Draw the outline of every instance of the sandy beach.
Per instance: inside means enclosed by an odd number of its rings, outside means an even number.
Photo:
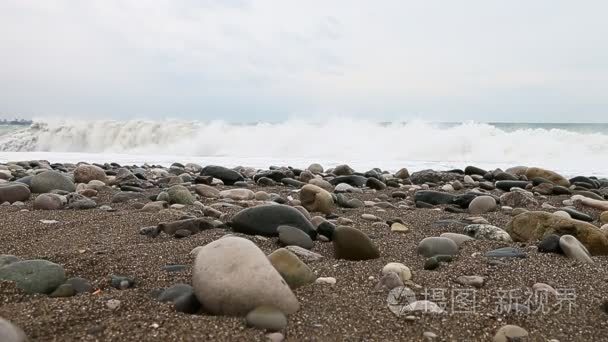
[[[323,256],[319,261],[305,261],[316,277],[334,277],[336,284],[313,283],[293,289],[301,308],[288,316],[287,326],[279,331],[287,341],[385,341],[390,340],[483,341],[492,339],[498,330],[507,324],[520,326],[528,332],[530,341],[601,341],[608,330],[606,304],[608,259],[604,256],[592,256],[593,263],[584,263],[562,255],[538,252],[537,241],[513,242],[472,239],[461,244],[452,261],[432,270],[424,268],[426,258],[418,253],[422,239],[450,232],[462,234],[471,217],[482,218],[493,226],[505,228],[513,218],[511,210],[499,207],[489,212],[473,215],[465,209],[449,210],[455,205],[437,205],[419,209],[412,199],[417,189],[406,179],[400,179],[400,186],[377,190],[364,186],[357,192],[347,193],[348,198],[364,201],[365,206],[358,208],[335,207],[328,221],[357,228],[368,236],[379,252],[379,258],[354,261],[335,258],[333,242],[316,239],[312,251]],[[267,340],[268,331],[248,326],[243,318],[207,314],[204,309],[194,314],[177,312],[171,303],[161,303],[150,294],[178,283],[191,284],[194,258],[190,251],[229,234],[251,240],[267,255],[281,247],[278,238],[235,233],[226,225],[178,239],[165,233],[152,237],[139,233],[141,228],[189,217],[203,217],[203,209],[215,205],[222,214],[218,220],[226,224],[243,208],[263,205],[264,201],[206,197],[195,195],[198,203],[162,208],[154,212],[141,210],[142,206],[168,187],[168,177],[173,183],[176,176],[167,175],[147,180],[153,187],[142,189],[144,196],[121,203],[112,202],[121,185],[103,186],[94,197],[96,208],[83,209],[34,210],[34,193],[22,204],[0,205],[0,252],[23,260],[44,259],[63,266],[67,278],[78,277],[88,280],[92,286],[91,292],[56,298],[43,294],[28,294],[9,281],[0,282],[1,296],[0,316],[19,326],[32,341],[132,341]],[[414,292],[417,300],[429,299],[443,306],[445,313],[412,312],[396,315],[387,306],[388,288],[378,289],[383,267],[392,261],[406,265],[413,275],[403,284]],[[278,195],[287,206],[300,205],[298,187],[280,185],[262,186],[245,176],[243,184],[212,186],[220,191],[245,187],[251,191]],[[553,212],[564,206],[570,195],[537,195],[537,202],[526,210]],[[547,284],[560,293],[546,296],[545,301],[528,297],[529,292],[536,283]],[[513,247],[524,253],[526,257],[490,258],[485,253],[503,247]],[[134,286],[124,289],[112,288],[111,275],[127,276],[135,281]],[[599,231],[601,211],[576,203],[575,209],[590,216]],[[456,279],[461,276],[483,277],[483,284],[479,287],[459,284]],[[464,174],[455,174],[453,181],[430,184],[429,189],[447,193],[440,187],[463,178]],[[515,303],[526,305],[530,310],[506,312],[500,306]],[[449,192],[455,196],[479,188],[477,182]],[[400,219],[408,232],[393,232],[389,224]],[[471,300],[465,307],[457,298],[467,291]],[[164,270],[166,265],[184,265],[176,271]],[[495,189],[486,192],[500,197],[505,191]],[[118,308],[109,308],[110,300],[120,300]],[[336,175],[324,173],[316,178],[333,179]],[[507,304],[504,291],[512,291]],[[195,186],[188,182],[180,182],[188,187]]]

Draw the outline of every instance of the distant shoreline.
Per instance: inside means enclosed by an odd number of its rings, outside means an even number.
[[[27,120],[19,119],[9,120],[4,119],[0,120],[0,125],[13,125],[28,126],[34,123],[33,122],[32,120]]]

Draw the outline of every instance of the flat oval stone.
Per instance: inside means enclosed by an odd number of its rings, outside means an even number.
[[[7,185],[0,185],[0,203],[7,202],[12,203],[20,201],[23,202],[28,200],[30,196],[30,189],[26,186],[21,183],[10,183]]]
[[[278,236],[278,226],[286,225],[297,228],[303,231],[312,238],[316,238],[316,230],[312,224],[301,212],[294,208],[286,205],[260,205],[262,206],[253,207],[242,210],[235,215],[230,223],[231,228],[236,232],[252,235],[273,236]]]
[[[279,226],[277,230],[279,234],[279,241],[282,245],[287,246],[293,245],[301,247],[307,249],[311,249],[313,246],[313,242],[309,235],[305,233],[301,230],[297,228],[289,226]]]
[[[509,257],[524,258],[528,256],[523,252],[515,248],[511,247],[503,247],[505,248],[501,248],[490,251],[486,253],[486,257],[499,258],[507,258]]]
[[[437,255],[458,255],[458,247],[456,243],[452,240],[448,238],[442,237],[427,237],[420,242],[418,246],[418,254],[422,255],[428,258]]]
[[[493,197],[489,196],[478,196],[470,202],[468,209],[470,214],[476,214],[474,215],[486,213],[492,211],[496,209],[496,201]]]
[[[524,329],[518,326],[514,325],[505,325],[498,330],[493,339],[493,342],[503,342],[520,341],[524,341],[524,339],[528,337],[528,332]]]
[[[565,206],[562,210],[566,212],[570,215],[571,218],[582,221],[589,222],[593,222],[594,220],[592,217],[586,214],[574,209],[566,207]]]

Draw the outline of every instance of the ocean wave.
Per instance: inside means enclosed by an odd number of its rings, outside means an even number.
[[[29,152],[33,151],[60,152],[108,153],[187,156],[268,158],[275,160],[295,158],[310,160],[327,160],[342,161],[371,159],[376,160],[431,161],[468,164],[477,162],[481,164],[500,163],[507,165],[521,164],[563,167],[589,168],[606,167],[608,152],[608,135],[601,133],[585,133],[561,129],[532,128],[502,129],[496,125],[472,122],[446,125],[417,121],[402,123],[375,123],[367,120],[346,118],[331,118],[322,123],[299,120],[289,120],[281,123],[233,124],[220,121],[204,122],[132,120],[124,121],[39,121],[26,128],[17,130],[0,136],[0,152]]]

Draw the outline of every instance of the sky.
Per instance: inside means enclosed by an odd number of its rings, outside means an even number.
[[[10,117],[147,118],[218,119],[237,122],[280,121],[291,118],[320,119],[329,116],[351,116],[377,120],[391,120],[545,122],[608,122],[608,19],[608,2],[603,0],[495,0],[425,1],[394,0],[363,1],[353,0],[258,0],[0,0],[0,117]]]

